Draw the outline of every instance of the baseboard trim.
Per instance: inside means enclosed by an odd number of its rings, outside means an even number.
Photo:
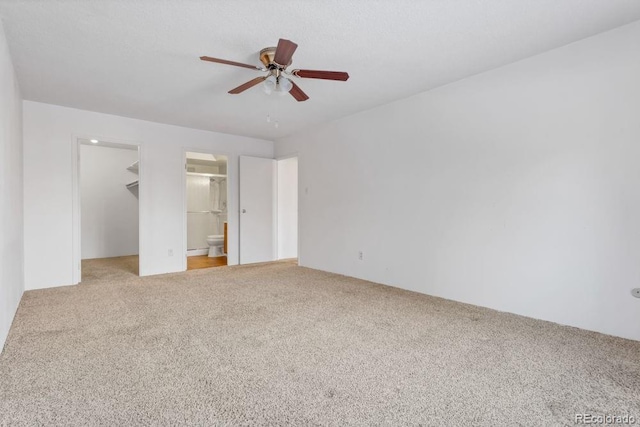
[[[208,255],[209,251],[208,249],[194,249],[192,250],[187,250],[187,257],[194,256]]]

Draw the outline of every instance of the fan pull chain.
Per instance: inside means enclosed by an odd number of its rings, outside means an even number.
[[[278,120],[272,121],[270,114],[267,114],[266,122],[269,123],[273,123],[275,128],[279,128],[279,122]]]

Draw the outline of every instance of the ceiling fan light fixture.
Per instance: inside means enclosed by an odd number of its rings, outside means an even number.
[[[270,94],[274,91],[278,90],[277,86],[279,85],[275,76],[271,75],[265,79],[263,84],[263,88],[266,94]]]
[[[279,78],[278,90],[283,93],[287,93],[292,89],[293,85],[290,79],[282,77]]]
[[[277,77],[273,75],[271,75],[265,79],[263,85],[264,90],[268,95],[276,91],[280,96],[286,94],[292,89],[293,85],[290,79],[280,76]]]

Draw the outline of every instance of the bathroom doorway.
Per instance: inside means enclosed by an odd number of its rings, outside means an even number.
[[[228,210],[228,187],[227,182],[228,160],[227,156],[190,151],[186,151],[186,210],[187,270],[214,267],[227,266],[227,252],[228,234],[227,230]]]
[[[95,138],[77,138],[77,203],[77,222],[74,218],[74,259],[77,255],[78,272],[76,281],[84,284],[126,280],[129,277],[138,277],[139,270],[139,147],[135,145],[116,143]]]

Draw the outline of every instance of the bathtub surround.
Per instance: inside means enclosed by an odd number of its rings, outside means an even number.
[[[217,228],[216,232],[220,233],[222,230],[221,224],[226,221],[227,209],[227,178],[210,178],[210,187],[211,209],[214,211],[219,211],[223,216],[217,217],[222,221],[216,221]]]
[[[226,189],[227,183],[227,178],[213,178],[206,176],[198,176],[188,175],[186,179],[187,185],[187,247],[189,255],[205,253],[210,254],[212,239],[219,240],[219,255],[222,255],[222,248],[224,225],[228,218]]]
[[[24,251],[23,203],[23,156],[22,133],[22,98],[7,45],[3,25],[0,19],[0,245],[0,352],[3,346],[24,289],[23,257]],[[42,180],[47,180],[43,175]]]
[[[217,214],[212,213],[213,207],[211,201],[211,181],[209,177],[203,176],[186,176],[187,188],[187,247],[188,251],[200,249],[209,249],[206,241],[207,235],[217,234],[217,221]]]

